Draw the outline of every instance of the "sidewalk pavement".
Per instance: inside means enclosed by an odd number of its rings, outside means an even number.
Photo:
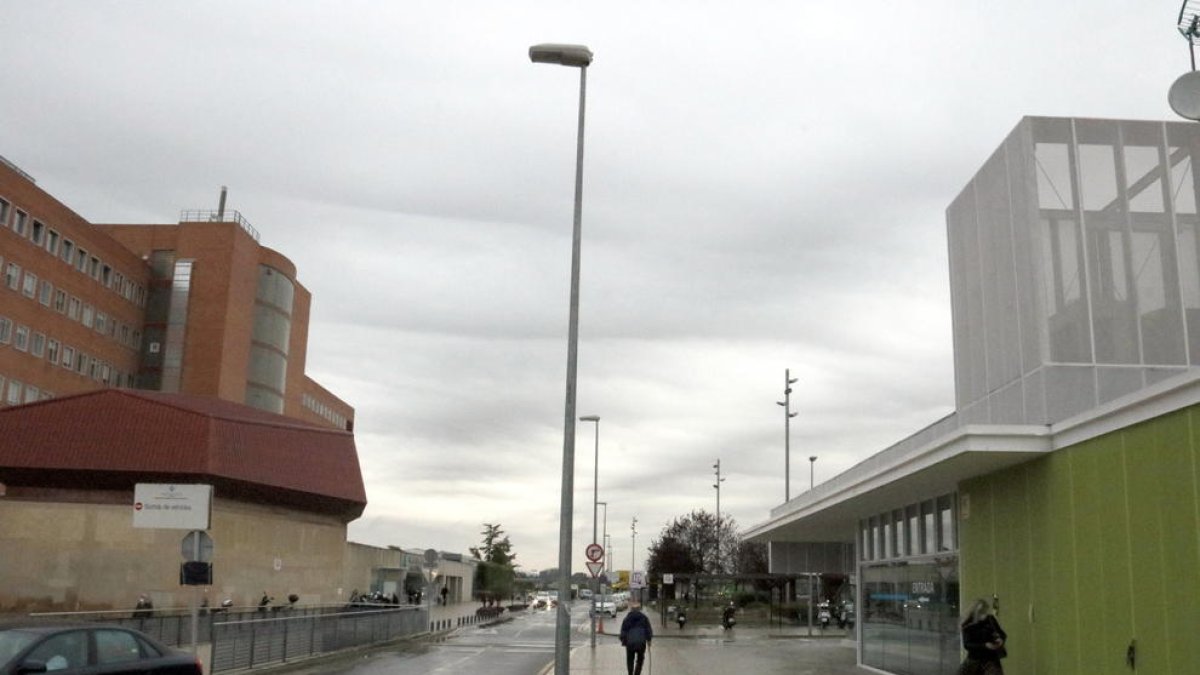
[[[654,626],[655,634],[642,675],[651,675],[654,671],[676,675],[694,675],[718,673],[801,673],[816,675],[852,675],[864,672],[857,668],[854,641],[843,630],[821,638],[815,628],[813,637],[809,639],[807,626],[738,626],[727,632],[720,626],[687,626],[681,631],[673,622],[664,627],[657,613],[649,609],[647,614]],[[596,648],[587,644],[572,649],[569,672],[573,675],[610,675],[626,673],[626,653],[618,640],[621,616],[616,619],[606,619],[602,630],[598,629]],[[770,650],[756,649],[754,644],[775,643]],[[552,663],[541,674],[547,675],[555,670]],[[590,629],[586,623],[581,632],[586,635]]]

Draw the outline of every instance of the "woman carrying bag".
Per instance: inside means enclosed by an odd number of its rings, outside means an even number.
[[[1007,636],[995,616],[990,613],[989,603],[983,599],[978,599],[972,603],[961,624],[962,644],[968,655],[958,670],[958,675],[1004,675],[1000,660],[1007,655],[1005,647]]]

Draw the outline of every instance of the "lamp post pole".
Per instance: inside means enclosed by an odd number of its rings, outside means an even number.
[[[790,378],[790,369],[785,369],[785,396],[784,401],[777,401],[777,405],[785,407],[785,503],[790,500],[790,419],[799,414],[790,412],[790,395],[792,391],[791,386],[798,380],[794,378]]]
[[[548,63],[578,68],[580,72],[576,168],[575,179],[569,323],[568,328],[568,353],[566,382],[559,546],[559,602],[557,607],[555,639],[555,675],[569,675],[570,619],[567,600],[570,596],[571,554],[573,515],[575,416],[577,373],[582,196],[582,180],[586,99],[586,73],[594,55],[585,45],[541,44],[529,48],[530,60],[535,63]]]
[[[814,481],[815,469],[815,461],[817,460],[817,456],[809,456],[810,466],[810,490],[814,487],[815,483]]]
[[[630,591],[631,597],[634,597],[632,590],[632,583],[634,571],[636,570],[636,537],[637,533],[636,526],[638,517],[634,516],[631,525],[631,566],[629,579],[630,583]]]
[[[716,490],[716,531],[715,572],[721,574],[720,528],[721,524],[720,511],[720,486],[726,479],[721,477],[720,458],[716,462],[713,466],[715,470],[716,479],[713,486]]]
[[[595,422],[594,481],[593,522],[593,530],[592,543],[598,543],[597,534],[598,524],[598,438],[600,417],[595,415],[579,417],[580,421]],[[595,650],[596,642],[596,595],[599,589],[598,584],[598,577],[593,576],[593,593],[590,603],[591,607],[590,618],[591,648]]]

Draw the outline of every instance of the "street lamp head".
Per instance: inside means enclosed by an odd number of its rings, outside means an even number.
[[[581,416],[579,421],[590,422],[600,422],[600,417],[596,415],[589,415],[587,416]]]
[[[586,46],[565,44],[547,44],[532,45],[529,49],[529,55],[532,62],[537,63],[546,63],[585,68],[592,62],[593,54]]]
[[[817,458],[817,456],[810,456],[809,459],[810,462],[815,462]]]
[[[777,405],[781,406],[785,406],[788,404],[785,402],[780,402],[776,401]]]

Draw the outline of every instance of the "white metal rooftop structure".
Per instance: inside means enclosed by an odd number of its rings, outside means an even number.
[[[772,510],[769,521],[751,527],[747,536],[760,541],[853,541],[856,520],[915,495],[953,491],[959,481],[1003,468],[1112,429],[1113,419],[1127,422],[1200,401],[1200,219],[1195,165],[1200,161],[1200,125],[1193,123],[1024,117],[947,209],[957,411],[879,452],[823,484]]]
[[[1200,244],[1194,163],[1200,156],[1200,128],[1191,123],[1039,118],[1025,118],[995,152],[947,210],[955,359],[956,407],[961,424],[1053,424],[1180,373],[1200,362]]]

